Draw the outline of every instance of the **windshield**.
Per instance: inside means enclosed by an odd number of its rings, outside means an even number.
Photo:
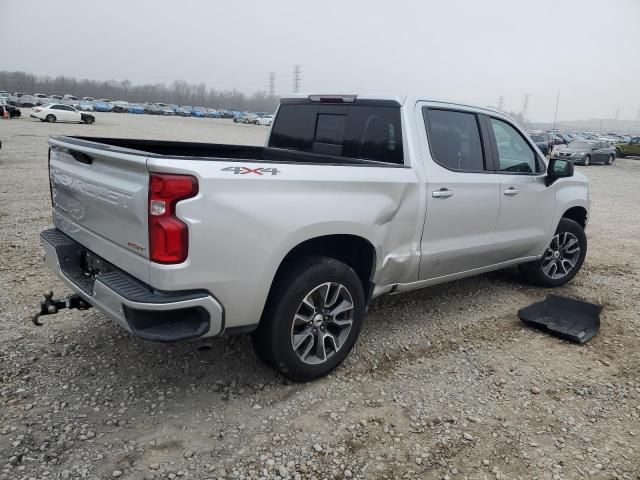
[[[530,135],[530,138],[535,142],[544,142],[544,140],[542,136],[538,135]]]
[[[586,142],[580,141],[574,141],[576,142],[571,142],[568,146],[568,148],[573,149],[587,149],[591,148],[591,144]]]

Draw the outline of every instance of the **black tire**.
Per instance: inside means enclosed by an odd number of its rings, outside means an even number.
[[[583,159],[583,162],[582,162],[584,166],[589,166],[591,163],[591,157],[592,156],[588,155]]]
[[[612,165],[615,159],[615,156],[613,154],[609,155],[609,156],[605,162],[605,165]]]
[[[543,287],[552,288],[561,286],[572,280],[579,271],[583,265],[587,250],[587,239],[583,228],[576,222],[567,218],[562,218],[559,223],[555,233],[550,245],[541,259],[522,265],[520,268],[526,280],[535,285]],[[575,263],[568,273],[560,278],[553,278],[546,273],[543,268],[547,260],[547,253],[553,250],[553,244],[556,237],[565,233],[568,233],[577,239],[580,250]]]
[[[94,117],[90,116],[85,116],[84,121],[84,123],[89,125],[94,123],[95,120]]]
[[[621,150],[617,149],[616,150],[616,157],[619,158],[624,158],[626,156]]]
[[[54,123],[56,121],[56,117],[52,114],[50,114],[46,116],[45,120],[50,123]]]
[[[353,269],[344,263],[332,258],[324,257],[304,257],[278,275],[270,293],[259,327],[252,334],[252,342],[256,353],[261,360],[290,380],[297,382],[309,381],[326,375],[335,369],[346,357],[354,346],[361,329],[365,311],[365,295],[361,281]],[[315,289],[328,282],[334,282],[344,287],[352,299],[351,326],[337,351],[329,352],[323,362],[315,364],[306,363],[295,352],[292,340],[294,317],[302,307],[303,300]],[[309,329],[315,326],[308,322]],[[310,342],[314,344],[315,339],[311,338]]]

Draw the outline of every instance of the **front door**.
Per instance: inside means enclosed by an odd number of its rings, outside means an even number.
[[[554,215],[555,199],[555,186],[546,186],[546,165],[525,137],[517,128],[504,120],[491,117],[487,119],[494,155],[495,168],[500,177],[500,196],[501,200],[500,213],[496,229],[496,244],[498,248],[500,263],[522,258],[536,256],[542,253],[550,238],[551,222]]]
[[[482,132],[486,132],[479,115],[472,110],[448,109],[435,104],[419,104],[417,115],[427,182],[427,205],[421,247],[420,280],[426,280],[469,271],[495,263],[495,230],[500,204],[500,180],[488,164],[489,155],[482,140]]]

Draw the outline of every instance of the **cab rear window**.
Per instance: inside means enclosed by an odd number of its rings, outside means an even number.
[[[402,133],[400,115],[400,107],[361,105],[325,105],[303,104],[283,104],[278,111],[269,141],[269,147],[342,157],[365,159],[394,164],[403,164]]]

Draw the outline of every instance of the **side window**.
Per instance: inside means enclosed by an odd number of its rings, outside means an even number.
[[[520,173],[533,173],[540,172],[540,168],[534,151],[516,129],[507,123],[491,117],[491,124],[497,146],[500,171]]]
[[[640,143],[640,137],[635,137],[631,139],[630,144],[636,144]]]
[[[472,113],[438,109],[424,108],[423,110],[432,154],[436,162],[447,169],[458,171],[476,172],[485,171],[485,163],[478,121],[476,115]]]

